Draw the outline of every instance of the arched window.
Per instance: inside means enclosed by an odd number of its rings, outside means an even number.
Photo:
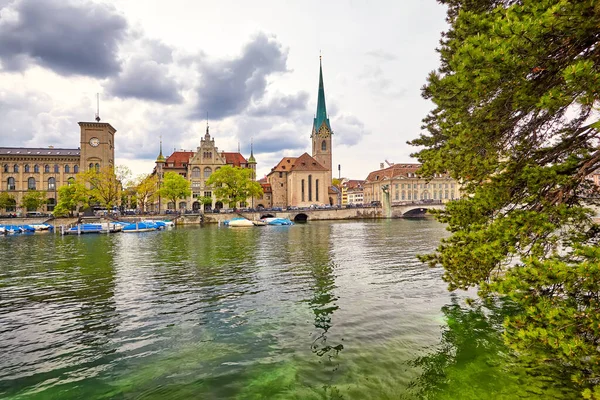
[[[327,144],[325,140],[323,140],[321,144],[321,149],[322,151],[326,151],[327,149]]]
[[[89,170],[92,170],[94,167],[93,163],[90,163],[89,166]]]
[[[64,172],[66,173],[70,173],[70,167],[67,163],[64,167]]]
[[[74,165],[74,170],[73,168],[74,173],[78,173],[79,171],[79,167],[78,165]]]
[[[167,205],[167,209],[172,210],[176,209],[175,208],[175,203],[171,202],[168,202]]]
[[[13,177],[9,177],[7,180],[7,190],[12,191],[16,190],[15,180]]]
[[[49,173],[50,171],[50,167],[49,165],[45,165],[44,168],[44,173]]]
[[[30,166],[27,164],[25,164],[24,168],[24,172],[27,173],[31,172],[30,171]]]
[[[98,162],[97,164],[96,162],[95,167],[96,172],[99,172],[100,170],[100,166]]]
[[[205,167],[204,170],[204,178],[209,178],[212,172],[211,168],[209,167]]]
[[[39,165],[35,164],[34,167],[34,173],[39,173]]]
[[[4,171],[4,173],[8,173],[9,171],[9,165],[7,164],[5,164],[3,169]]]
[[[201,176],[201,172],[199,167],[194,167],[192,170],[192,178],[200,178]]]
[[[20,172],[19,171],[19,167],[16,163],[13,167],[13,171],[16,173]]]
[[[56,188],[56,181],[54,177],[52,177],[48,179],[48,190],[55,190]]]
[[[308,201],[312,201],[312,175],[309,175],[308,178]]]
[[[318,201],[319,201],[319,179],[316,179],[315,182],[315,200]]]
[[[54,173],[59,173],[59,165],[55,164],[54,167]]]
[[[69,177],[67,180],[67,185],[70,186],[75,183],[75,179],[73,177]]]
[[[31,177],[29,178],[28,179],[28,190],[36,190],[36,183],[35,178]]]
[[[303,178],[301,181],[301,201],[304,202],[305,200],[305,181]]]

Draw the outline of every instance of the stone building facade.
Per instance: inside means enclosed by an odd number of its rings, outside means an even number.
[[[5,212],[23,213],[29,211],[52,212],[58,201],[58,188],[69,184],[76,174],[92,168],[98,169],[108,166],[114,166],[114,136],[116,131],[109,123],[91,122],[79,122],[80,132],[80,148],[55,148],[51,146],[46,148],[30,148],[0,147],[0,181],[2,185],[0,191],[8,193],[14,200],[14,206],[7,208]],[[24,195],[31,190],[35,190],[45,192],[48,203],[39,210],[22,210],[20,205]]]
[[[420,177],[417,172],[421,165],[416,163],[411,164],[399,163],[371,172],[368,176],[363,185],[364,199],[364,204],[369,204],[374,201],[382,201],[383,189],[386,184],[390,194],[390,200],[392,204],[399,203],[429,201],[445,203],[452,200],[459,198],[459,184],[447,174],[437,174],[429,180]]]
[[[312,155],[305,153],[298,157],[284,157],[271,171],[267,176],[267,181],[272,192],[272,206],[285,208],[291,206],[305,207],[315,204],[337,204],[338,193],[331,187],[332,177],[332,131],[326,109],[322,67],[320,62],[317,110],[313,123],[311,135]]]
[[[199,147],[194,151],[183,151],[173,152],[168,158],[162,157],[162,148],[156,162],[154,171],[161,179],[165,172],[175,172],[190,181],[192,194],[189,198],[180,200],[178,204],[166,203],[157,198],[153,206],[155,211],[176,210],[183,212],[187,210],[198,211],[202,209],[206,211],[215,209],[227,208],[227,205],[217,200],[213,188],[206,184],[211,174],[226,165],[252,169],[254,180],[256,176],[256,162],[252,150],[248,160],[239,152],[221,152],[215,144],[215,139],[210,135],[208,125],[205,134],[201,139]],[[212,203],[202,206],[201,197],[212,197]]]

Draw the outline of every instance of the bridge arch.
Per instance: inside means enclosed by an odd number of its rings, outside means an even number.
[[[425,217],[428,211],[428,208],[424,207],[416,207],[406,211],[402,214],[402,217],[410,218]]]
[[[293,219],[294,222],[306,222],[308,219],[308,215],[304,213],[298,213],[300,214],[296,214]]]

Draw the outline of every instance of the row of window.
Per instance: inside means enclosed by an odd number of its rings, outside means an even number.
[[[309,202],[313,201],[312,198],[312,175],[308,175],[308,200]],[[317,178],[315,181],[315,201],[319,202],[319,181]],[[303,178],[301,181],[301,201],[304,202],[305,200],[305,181]]]
[[[400,185],[402,189],[409,188],[411,188],[411,184],[413,189],[415,189],[419,187],[422,189],[428,189],[430,188],[435,189],[436,185],[435,183],[431,184],[423,183],[419,184],[415,183],[412,184],[408,183],[404,184],[404,183]],[[446,190],[449,186],[448,182],[444,184],[441,183],[437,184],[437,189],[446,188]],[[451,182],[450,186],[453,190],[455,188],[455,184]],[[397,182],[395,185],[395,189],[397,190],[399,189],[399,185]]]
[[[71,173],[71,168],[74,174],[79,172],[79,166],[75,164],[72,168],[68,164],[64,166],[64,173]],[[29,164],[25,164],[23,167],[24,173],[31,173],[31,168]],[[11,169],[8,164],[4,164],[3,169],[4,173],[9,173]],[[60,173],[60,167],[56,163],[53,167],[53,173]],[[44,165],[44,173],[51,173],[51,165]],[[12,168],[12,173],[19,173],[19,165],[15,164]],[[40,166],[36,164],[33,167],[33,173],[40,173]]]
[[[9,177],[7,180],[7,187],[6,185],[8,191],[12,191],[16,190],[16,181],[14,177]],[[47,180],[47,190],[56,190],[56,180],[53,176]],[[27,190],[36,190],[37,186],[35,178],[31,177],[28,179]],[[74,182],[74,178],[70,177],[67,181],[69,186]]]
[[[192,170],[191,177],[194,178],[200,178],[201,176],[201,171],[199,167],[193,167]],[[205,167],[204,170],[204,178],[209,178],[212,172],[212,169],[209,167]],[[220,167],[218,167],[214,170],[216,171],[220,169]]]
[[[421,200],[434,199],[454,199],[455,195],[454,191],[447,191],[449,190],[442,191],[433,191],[433,197],[427,192],[421,192],[420,197]],[[408,192],[402,191],[401,196],[401,200],[415,200],[419,199],[419,195],[417,191],[413,192],[409,191]],[[395,196],[395,200],[400,200],[400,193],[396,191]]]

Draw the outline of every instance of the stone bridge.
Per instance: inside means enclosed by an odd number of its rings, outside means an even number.
[[[254,220],[266,217],[288,218],[293,221],[300,222],[304,221],[365,219],[382,218],[419,217],[424,217],[429,209],[443,209],[444,205],[440,203],[410,203],[412,204],[393,205],[390,210],[385,210],[381,207],[341,208],[319,209],[308,209],[280,211],[244,212],[238,214],[246,218]],[[231,213],[224,213],[214,214],[208,213],[204,215],[204,222],[209,223],[214,223],[235,218],[237,214]],[[188,216],[184,214],[182,223],[187,223]]]

